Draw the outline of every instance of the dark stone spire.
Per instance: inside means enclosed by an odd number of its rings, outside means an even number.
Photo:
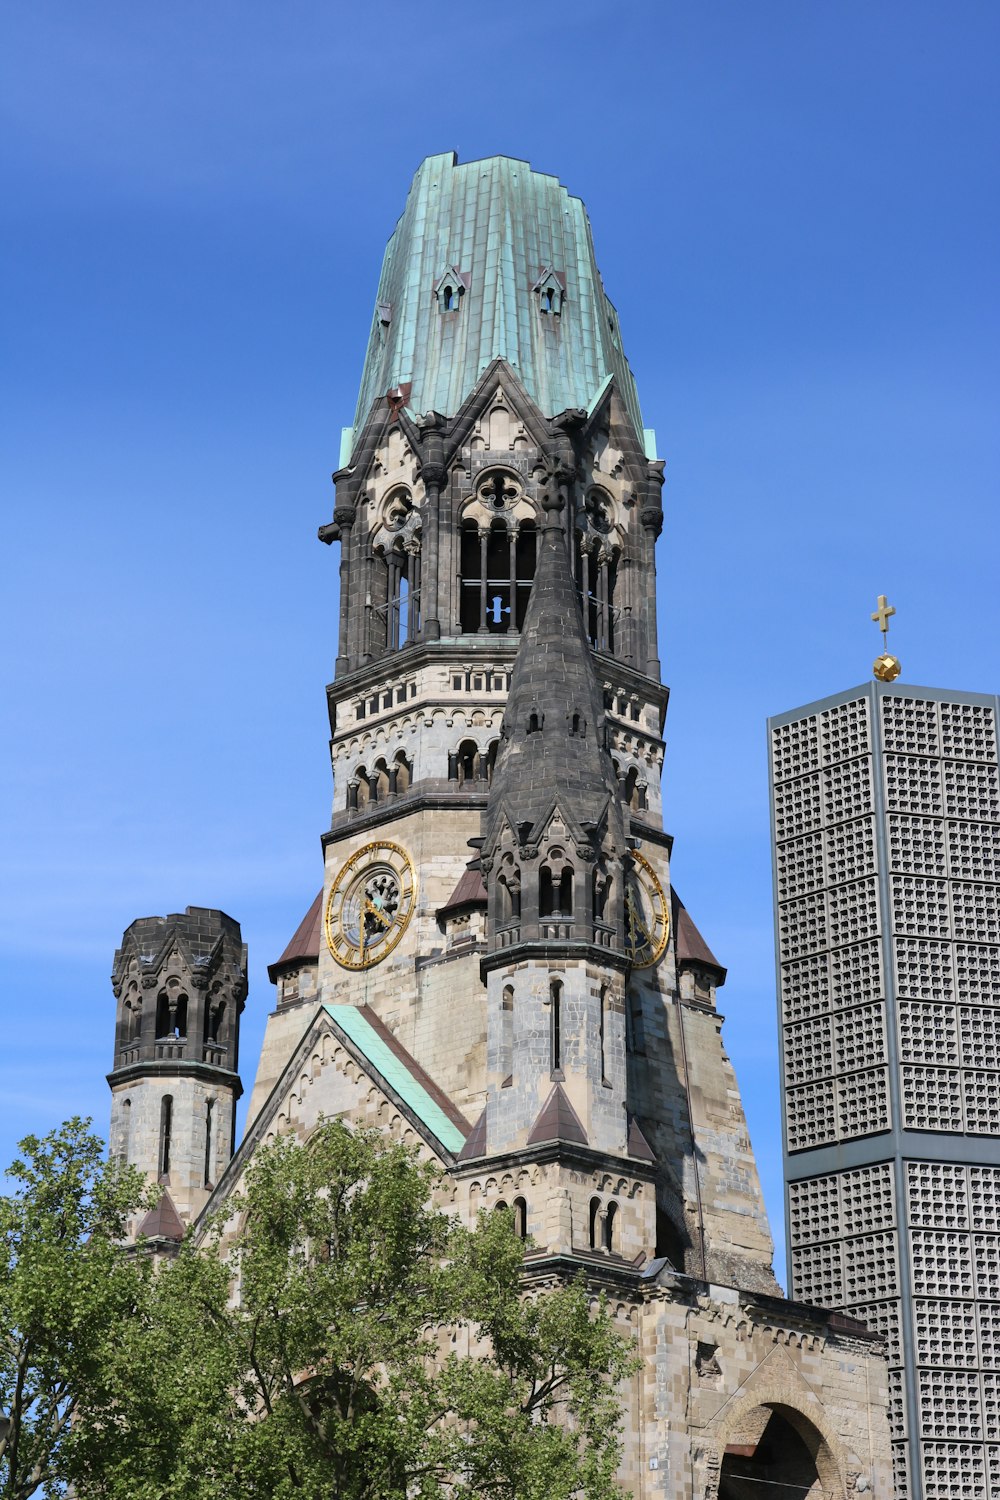
[[[535,843],[556,807],[571,826],[574,836],[621,853],[624,848],[623,810],[614,769],[607,747],[603,698],[585,632],[562,523],[564,475],[554,470],[542,495],[544,515],[534,582],[520,640],[505,711],[501,741],[484,820],[484,851],[492,847],[506,818],[518,843]]]

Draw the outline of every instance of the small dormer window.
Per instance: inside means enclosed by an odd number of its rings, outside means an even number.
[[[564,291],[562,278],[550,268],[545,268],[533,289],[538,301],[538,311],[544,318],[559,318],[563,309]]]
[[[434,292],[441,315],[457,313],[460,309],[461,300],[467,288],[466,279],[456,267],[448,265],[434,283]]]

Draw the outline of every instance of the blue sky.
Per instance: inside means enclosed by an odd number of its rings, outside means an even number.
[[[720,997],[780,1250],[781,1196],[764,718],[867,678],[879,638],[868,616],[880,591],[899,607],[892,634],[908,682],[989,690],[998,688],[998,176],[1000,11],[993,0],[673,0],[460,7],[175,0],[172,6],[9,0],[0,21],[4,323],[2,491],[5,501],[4,783],[0,1163],[21,1135],[79,1111],[106,1125],[114,1007],[107,974],[123,929],[134,917],[198,904],[221,906],[242,922],[253,968],[242,1052],[247,1086],[273,993],[265,975],[318,887],[330,795],[324,692],[336,652],[337,556],[314,539],[331,508],[340,426],[351,422],[381,254],[420,158],[453,148],[463,160],[501,151],[556,175],[589,206],[600,263],[668,476],[659,564],[663,672],[671,688],[665,797],[677,888],[731,975]]]

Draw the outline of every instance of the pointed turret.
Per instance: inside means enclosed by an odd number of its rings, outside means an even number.
[[[521,846],[536,846],[557,808],[573,841],[597,853],[603,844],[620,856],[624,849],[624,816],[616,776],[608,750],[603,699],[585,630],[562,521],[564,499],[555,476],[542,495],[543,520],[534,583],[522,631],[503,720],[502,736],[484,822],[484,852],[493,852],[505,822]]]
[[[626,1109],[623,906],[629,817],[609,753],[603,696],[584,624],[562,519],[575,479],[557,438],[543,457],[545,472],[539,495],[543,515],[535,579],[510,683],[501,740],[483,823],[481,862],[489,898],[489,929],[483,970],[487,978],[487,1043],[490,1080],[484,1120],[466,1154],[487,1157],[511,1153],[550,1154],[550,1247],[589,1248],[587,1198],[576,1199],[596,1157],[610,1152],[625,1160],[632,1156]],[[639,1249],[644,1231],[638,1219],[633,1227]]]

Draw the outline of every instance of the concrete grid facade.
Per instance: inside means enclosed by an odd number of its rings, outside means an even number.
[[[846,1311],[884,1333],[888,1348],[896,1500],[986,1500],[1000,1492],[1000,778],[997,759],[997,697],[873,682],[770,719],[769,741],[790,1294],[796,1300]]]

